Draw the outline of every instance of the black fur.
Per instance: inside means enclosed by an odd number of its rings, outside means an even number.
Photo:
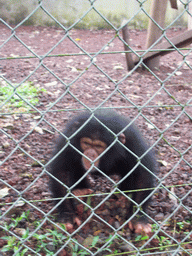
[[[66,128],[62,133],[66,136],[61,135],[58,140],[53,156],[55,155],[65,146],[68,139],[70,137],[70,143],[76,148],[81,151],[80,144],[80,138],[85,137],[96,138],[104,142],[109,146],[114,142],[115,138],[114,134],[120,135],[122,132],[126,138],[125,146],[118,141],[101,157],[98,168],[107,175],[118,174],[122,177],[128,174],[137,163],[137,158],[129,151],[132,151],[136,156],[141,157],[147,151],[148,147],[146,143],[135,126],[133,124],[129,125],[130,119],[126,118],[114,111],[108,110],[99,110],[94,113],[94,117],[92,117],[84,127],[80,128],[91,116],[90,112],[85,112],[75,117],[68,123]],[[69,187],[78,181],[85,173],[81,160],[82,156],[69,145],[51,162],[51,174],[61,181]],[[148,172],[143,166],[139,165],[120,185],[120,189],[124,191],[142,188],[153,188],[153,175]],[[67,222],[75,212],[75,207],[73,202],[65,199],[58,207],[59,214],[60,218],[64,218]],[[62,198],[65,196],[67,189],[53,178],[50,178],[50,187],[54,198]],[[153,173],[155,171],[156,163],[152,151],[151,151],[142,157],[141,163]],[[139,204],[141,202],[150,194],[150,190],[133,193],[132,198],[135,201]],[[90,188],[90,184],[86,178],[74,188]],[[127,217],[131,215],[133,211],[133,204],[131,204]],[[142,205],[143,210],[145,211],[149,201],[149,200]],[[108,131],[104,126],[108,127],[112,132]],[[75,136],[72,136],[77,130],[79,131]],[[146,221],[145,216],[142,221]],[[101,122],[97,121],[98,118]]]

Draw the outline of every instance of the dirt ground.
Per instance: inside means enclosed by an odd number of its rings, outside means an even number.
[[[0,190],[6,187],[10,188],[7,196],[1,198],[0,211],[2,215],[11,207],[12,203],[21,197],[27,201],[24,205],[15,207],[1,219],[10,223],[10,218],[25,211],[29,210],[32,215],[30,223],[35,219],[43,220],[45,214],[51,210],[52,206],[48,183],[48,176],[45,170],[37,161],[44,164],[49,160],[54,146],[54,140],[58,134],[55,129],[62,130],[69,119],[76,113],[87,107],[92,108],[100,106],[113,108],[124,115],[137,119],[134,121],[150,144],[154,146],[158,162],[157,181],[157,187],[161,181],[171,192],[162,187],[155,192],[149,210],[149,215],[160,223],[166,219],[166,223],[162,225],[161,232],[165,237],[167,233],[176,240],[170,239],[171,243],[180,242],[186,237],[186,232],[190,232],[191,228],[187,225],[180,229],[175,223],[192,223],[191,215],[192,207],[192,157],[192,131],[191,127],[192,107],[192,54],[188,50],[174,51],[161,58],[160,68],[152,72],[144,70],[140,67],[128,74],[126,67],[125,56],[119,52],[123,51],[123,42],[116,36],[114,31],[99,30],[101,31],[70,30],[68,38],[60,28],[30,27],[21,26],[12,33],[10,29],[1,24],[0,29],[1,33],[0,38],[1,45],[0,52],[1,59],[0,66],[1,77],[15,84],[27,80],[47,90],[39,94],[39,103],[31,113],[24,113],[23,109],[11,109],[2,108],[0,118],[0,162],[6,161],[1,165],[0,178]],[[116,228],[123,223],[125,204],[124,200],[115,201],[111,198],[110,207],[105,206],[99,209],[99,215]],[[99,221],[92,220],[73,236],[82,244],[86,237],[98,235],[105,239],[111,234],[112,230]],[[146,37],[146,30],[130,30],[131,46],[135,51],[144,49]],[[172,28],[165,33],[169,39],[174,36],[184,32],[183,28]],[[135,235],[122,229],[121,234],[125,239],[132,240]],[[153,247],[159,246],[159,241],[154,237],[146,247]],[[47,220],[41,228],[47,229],[51,228],[52,224]],[[87,219],[88,213],[80,213],[81,219]],[[0,239],[0,248],[6,244],[5,240]],[[192,245],[188,244],[183,248],[191,250]],[[191,66],[182,63],[183,59],[182,52],[187,63]],[[24,226],[33,229],[27,221]],[[4,236],[4,231],[0,229],[0,235]],[[64,249],[61,255],[68,255]],[[189,235],[185,242],[192,240]],[[149,125],[148,121],[152,122],[154,126]],[[40,129],[33,129],[37,125]],[[29,246],[34,247],[33,242]],[[131,249],[126,247],[125,251]],[[20,59],[13,59],[20,56]]]

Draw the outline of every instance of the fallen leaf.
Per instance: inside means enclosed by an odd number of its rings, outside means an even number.
[[[38,132],[39,134],[43,134],[44,133],[42,128],[41,128],[37,126],[34,128],[34,131]]]
[[[14,231],[17,235],[23,236],[26,232],[26,229],[22,228],[15,228]]]
[[[155,127],[149,123],[147,123],[148,128],[150,129],[154,129]]]
[[[178,71],[174,74],[177,76],[183,75],[182,74],[182,72],[180,71]]]
[[[10,188],[6,187],[0,190],[0,198],[2,198],[8,195],[9,193],[8,194],[9,189]]]
[[[16,201],[15,207],[20,207],[26,204],[25,203],[25,202],[21,200],[17,202]]]
[[[114,66],[113,69],[117,70],[124,69],[122,66]]]
[[[174,192],[174,187],[171,187],[171,193],[169,193],[169,198],[173,201],[174,205],[177,205],[177,200],[176,196]]]
[[[54,82],[45,83],[45,86],[51,87],[52,86],[56,86],[57,85],[57,81],[52,81]]]
[[[167,166],[168,164],[166,161],[162,160],[156,160],[164,166]]]

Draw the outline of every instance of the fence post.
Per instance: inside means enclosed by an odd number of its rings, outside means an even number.
[[[128,25],[123,25],[126,24],[126,20],[125,19],[122,23],[123,28],[122,29],[122,33],[123,39],[127,44],[126,46],[124,43],[124,47],[125,51],[129,51],[130,49],[128,45],[130,44],[129,40],[129,36]],[[134,67],[134,62],[132,56],[132,54],[127,52],[126,54],[125,52],[126,61],[127,65],[127,69],[128,71],[133,69]]]
[[[157,0],[153,0],[151,6],[150,16],[155,20],[157,24],[159,24],[163,29],[164,25],[165,15],[167,7],[167,4],[168,0],[161,1]],[[161,30],[150,18],[149,22],[147,36],[146,45],[146,49],[147,49],[160,37],[161,33]],[[146,64],[150,69],[159,68],[160,55],[157,57],[156,57],[147,61]]]
[[[191,15],[188,14],[188,30],[191,30],[192,28],[192,15],[191,17],[192,13],[192,2],[190,2],[189,5],[189,11]]]

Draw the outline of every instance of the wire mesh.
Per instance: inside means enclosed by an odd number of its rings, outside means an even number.
[[[187,44],[183,45],[186,28],[182,22],[187,17],[190,25],[192,1],[176,1],[179,9],[172,14],[167,13],[165,25],[159,24],[152,16],[150,11],[151,1],[124,1],[124,3],[111,3],[107,1],[90,0],[78,1],[57,1],[35,0],[32,6],[29,1],[18,1],[19,7],[12,1],[5,3],[0,0],[1,19],[0,72],[0,134],[1,138],[0,161],[0,246],[2,255],[192,255],[191,232],[192,196],[191,181],[192,163],[191,157],[192,145],[191,121],[192,117],[192,84],[191,80],[192,60],[191,36],[189,31]],[[57,205],[53,204],[48,181],[50,176],[49,165],[53,160],[51,156],[57,135],[65,136],[67,143],[61,152],[71,145],[71,139],[75,134],[68,138],[62,132],[67,123],[74,115],[86,110],[93,114],[98,109],[114,109],[119,113],[130,118],[139,128],[153,150],[155,151],[158,164],[156,173],[152,174],[156,182],[149,195],[140,205],[134,201],[130,191],[122,191],[119,186],[131,173],[124,177],[108,176],[97,167],[102,179],[93,193],[78,196],[74,193],[75,185],[61,184],[67,192],[64,197],[60,198],[59,205],[70,197],[75,200],[80,217],[70,230],[61,222],[57,222]],[[140,211],[148,217],[153,229],[149,234],[136,234],[129,229],[129,223]],[[160,35],[149,48],[145,47],[147,35],[146,24],[150,19],[160,31]],[[146,56],[159,51],[159,67],[149,67]],[[127,53],[132,54],[134,65],[133,69],[127,71],[127,65],[125,57]],[[135,205],[135,212],[130,218],[126,218],[126,210],[132,201]],[[108,4],[117,9],[122,6],[121,15],[107,12]],[[122,30],[124,26],[128,28],[129,38],[128,43],[123,39]],[[142,205],[148,198],[152,199],[147,212],[142,211]],[[118,135],[110,131],[114,136],[114,141],[111,147],[118,141]],[[170,47],[164,48],[160,47],[163,42],[168,42]],[[138,160],[138,165],[143,165],[141,156]],[[179,43],[174,41],[175,36],[179,36]],[[105,189],[105,183],[109,183],[110,189]],[[77,184],[88,174],[86,172]],[[128,47],[126,52],[124,46]]]

